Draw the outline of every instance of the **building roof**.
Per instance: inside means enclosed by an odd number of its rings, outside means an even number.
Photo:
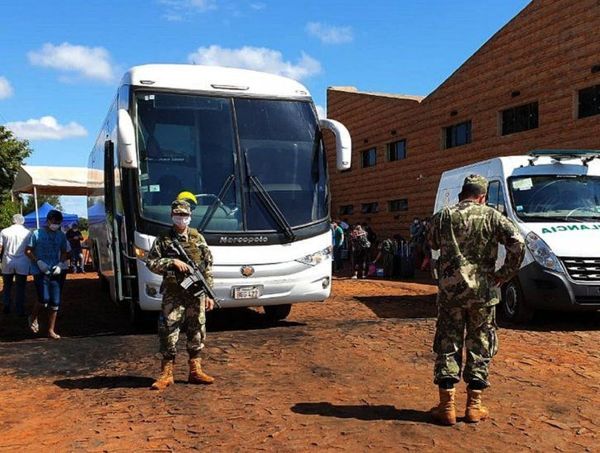
[[[379,92],[375,92],[359,91],[356,87],[352,86],[330,86],[327,90],[358,94],[363,95],[368,95],[372,96],[393,98],[397,99],[420,102],[426,97],[416,95],[396,94]]]

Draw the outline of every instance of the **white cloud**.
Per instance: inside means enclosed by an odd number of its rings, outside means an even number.
[[[10,97],[13,93],[13,89],[9,81],[4,77],[0,76],[0,99],[4,99]]]
[[[31,64],[38,66],[51,68],[62,72],[74,74],[86,78],[109,82],[115,80],[115,74],[109,53],[104,47],[89,47],[72,44],[65,42],[59,45],[54,45],[50,43],[45,43],[40,50],[28,52],[28,57]]]
[[[51,116],[44,116],[38,119],[31,119],[24,121],[9,122],[4,125],[13,132],[18,137],[22,139],[35,140],[59,140],[76,137],[82,137],[87,135],[87,130],[81,125],[75,122],[71,122],[64,125],[59,124],[57,120]]]
[[[208,11],[217,9],[217,0],[158,0],[158,3],[163,5],[166,7],[166,11],[163,17],[170,21],[182,21],[186,15],[197,13],[203,13]]]
[[[262,2],[256,2],[250,4],[250,7],[255,10],[261,10],[265,8],[266,8],[266,4]]]
[[[233,49],[223,48],[217,45],[213,45],[209,47],[200,47],[195,52],[188,55],[188,62],[196,64],[232,67],[262,71],[289,77],[297,80],[301,80],[317,74],[321,72],[321,63],[303,52],[295,64],[289,61],[284,61],[282,53],[271,49],[245,46],[237,49]]]
[[[327,114],[326,110],[323,106],[319,105],[315,105],[316,109],[319,119],[325,119],[327,118]]]
[[[351,27],[338,27],[316,22],[309,22],[306,26],[306,30],[308,34],[319,39],[326,44],[339,44],[351,42],[353,41],[353,33]]]

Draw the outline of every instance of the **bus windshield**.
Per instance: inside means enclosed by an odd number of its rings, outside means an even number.
[[[309,102],[220,97],[145,92],[136,94],[142,217],[170,225],[170,204],[180,192],[187,191],[195,194],[198,204],[192,214],[192,226],[213,232],[256,231],[281,231],[283,226],[296,227],[317,222],[328,218],[328,202],[326,162],[317,120]]]
[[[540,176],[515,177],[509,178],[509,183],[514,210],[517,216],[524,221],[553,222],[584,221],[600,221],[600,177],[589,176],[555,175],[542,175]]]

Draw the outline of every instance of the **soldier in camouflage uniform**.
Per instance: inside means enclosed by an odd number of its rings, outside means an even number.
[[[485,205],[488,181],[480,175],[470,175],[465,178],[458,204],[444,208],[433,217],[429,231],[429,239],[432,249],[441,251],[436,265],[439,291],[437,299],[438,315],[433,349],[437,356],[434,369],[434,383],[439,386],[440,404],[432,409],[433,418],[440,423],[449,425],[456,424],[455,395],[454,384],[460,381],[464,345],[466,348],[466,363],[462,371],[468,394],[465,418],[466,422],[477,422],[486,418],[489,412],[481,403],[482,392],[488,385],[488,370],[490,362],[498,348],[495,317],[495,305],[499,303],[501,285],[511,279],[518,270],[524,254],[524,241],[515,225],[498,211]],[[506,253],[504,264],[496,272],[495,267],[499,244],[505,245]]]
[[[211,384],[215,380],[201,370],[200,352],[203,347],[206,335],[205,324],[205,312],[214,308],[214,300],[203,294],[199,297],[195,297],[179,285],[190,271],[188,266],[172,245],[174,240],[179,241],[189,257],[197,263],[209,285],[213,285],[212,272],[212,255],[203,237],[196,229],[188,227],[191,217],[191,209],[189,203],[183,200],[175,200],[171,206],[173,227],[166,233],[157,238],[148,256],[147,266],[152,272],[163,275],[161,313],[159,319],[158,333],[160,342],[160,352],[162,356],[160,377],[150,387],[155,390],[161,390],[174,383],[173,368],[177,350],[176,347],[181,327],[184,326],[186,330],[190,372],[187,382],[195,384]]]

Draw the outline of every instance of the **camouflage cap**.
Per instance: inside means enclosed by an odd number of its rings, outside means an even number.
[[[187,201],[183,200],[176,200],[172,202],[171,207],[171,213],[174,214],[184,214],[191,215],[191,209],[190,205]]]
[[[475,174],[471,174],[465,178],[463,184],[463,188],[466,186],[476,186],[482,188],[486,193],[488,186],[488,182],[486,178],[480,175]]]

